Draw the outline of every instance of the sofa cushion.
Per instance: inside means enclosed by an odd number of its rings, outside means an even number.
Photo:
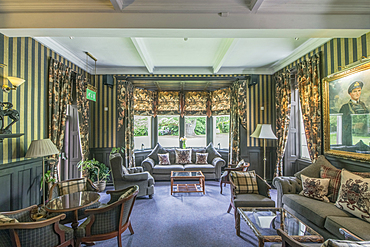
[[[183,171],[185,166],[177,164],[172,164],[174,165],[158,165],[154,166],[153,170],[153,174],[171,174],[171,171]]]
[[[209,164],[207,163],[208,153],[196,153],[196,162],[194,163],[199,164]]]
[[[159,161],[158,157],[158,153],[160,153],[160,151],[162,148],[162,147],[158,142],[157,144],[150,154],[149,153],[148,157],[154,160],[157,165]]]
[[[176,158],[175,149],[173,148],[161,148],[163,149],[159,150],[159,153],[162,154],[169,153],[170,163],[172,164],[176,164]]]
[[[329,202],[329,200],[326,195],[328,194],[328,190],[330,179],[320,178],[311,178],[301,174],[302,182],[302,187],[303,189],[299,194],[310,198],[327,202]]]
[[[190,149],[176,149],[175,151],[176,155],[176,159],[175,163],[178,164],[188,164],[192,163],[191,158],[191,154],[192,150]]]
[[[362,220],[355,217],[346,217],[332,216],[328,216],[326,219],[325,223],[325,227],[328,231],[334,235],[338,236],[338,238],[343,238],[343,237],[339,232],[339,228],[344,228],[359,237],[365,240],[370,240],[370,223],[366,223],[368,222]]]
[[[237,194],[234,200],[234,203],[235,207],[275,207],[275,201],[262,195],[256,194]]]
[[[307,167],[298,172],[294,174],[294,176],[301,180],[301,174],[313,178],[320,178],[320,169],[322,165],[326,166],[327,167],[336,168],[325,158],[326,157],[322,155],[318,157],[316,161]]]
[[[206,152],[208,153],[208,158],[207,160],[209,164],[212,164],[212,160],[217,157],[223,158],[222,157],[214,147],[212,142],[210,142],[206,148]]]
[[[370,247],[370,241],[358,241],[346,240],[328,239],[323,243],[321,247]]]
[[[192,163],[195,164],[196,162],[196,153],[206,153],[206,149],[204,148],[196,149],[192,148]]]
[[[361,219],[368,221],[370,224],[370,187],[369,189],[370,179],[368,178],[363,178],[350,172],[343,169],[341,175],[341,185],[336,203],[335,204],[337,207],[346,211]]]
[[[330,179],[328,191],[328,197],[331,202],[335,202],[337,200],[338,194],[339,189],[341,181],[341,171],[340,169],[323,166],[321,166],[320,171],[320,177],[323,178],[328,178]]]
[[[199,171],[199,170],[203,172],[204,173],[208,173],[215,172],[215,167],[212,165],[208,164],[204,165],[192,164],[187,164],[185,165],[184,166],[184,170],[187,171]]]
[[[303,216],[316,225],[324,229],[325,220],[327,216],[341,216],[343,217],[350,216],[350,214],[344,211],[339,209],[332,203],[328,203],[321,201],[316,200],[295,194],[285,194],[282,199],[283,204],[286,204],[290,208],[294,209],[297,213]]]
[[[170,162],[169,153],[164,153],[166,154],[158,154],[159,161],[159,165],[168,165],[172,164]]]

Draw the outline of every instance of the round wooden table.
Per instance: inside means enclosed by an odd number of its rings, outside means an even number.
[[[71,225],[74,230],[76,230],[78,226],[78,210],[86,207],[98,201],[100,197],[99,193],[90,191],[84,191],[82,192],[77,192],[69,194],[63,195],[53,199],[47,203],[45,208],[47,212],[56,213],[71,212],[72,210],[74,215],[72,225]]]

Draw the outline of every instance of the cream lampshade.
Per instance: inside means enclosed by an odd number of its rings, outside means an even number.
[[[59,152],[59,151],[52,141],[49,139],[43,139],[39,140],[33,140],[30,145],[25,156],[25,158],[34,158],[41,157],[43,158],[42,163],[42,167],[43,191],[43,202],[45,206],[45,184],[44,173],[45,175],[44,157],[52,155],[60,153]]]
[[[271,124],[257,124],[257,126],[255,130],[250,136],[258,139],[265,139],[263,140],[264,148],[264,180],[266,180],[266,139],[277,139],[277,138],[273,132],[271,126]]]

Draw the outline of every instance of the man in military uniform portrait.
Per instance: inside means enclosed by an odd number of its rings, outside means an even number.
[[[339,113],[343,113],[342,118],[342,134],[343,132],[342,139],[342,144],[347,146],[351,146],[352,144],[352,123],[351,114],[362,114],[369,113],[368,109],[367,108],[364,103],[365,102],[360,101],[361,92],[363,87],[363,82],[361,81],[355,81],[349,86],[348,91],[348,93],[351,98],[348,103],[343,104],[340,109]]]

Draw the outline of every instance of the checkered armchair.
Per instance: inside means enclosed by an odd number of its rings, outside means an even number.
[[[76,246],[80,246],[81,242],[99,241],[117,237],[118,246],[122,247],[121,235],[128,227],[132,235],[134,232],[131,225],[130,216],[136,197],[139,191],[139,187],[136,185],[128,188],[117,191],[108,191],[105,193],[110,194],[111,198],[107,205],[102,205],[98,208],[86,210],[85,213],[90,216],[79,226],[75,233],[76,237]]]
[[[49,195],[49,201],[57,197],[67,194],[76,193],[74,192],[88,191],[99,192],[98,188],[95,187],[90,179],[86,178],[77,178],[79,179],[74,179],[62,181],[56,183],[51,187]],[[85,210],[91,208],[95,208],[99,207],[100,203],[101,202],[97,202],[80,210],[79,208],[78,213],[79,219],[85,218],[86,216],[84,213]],[[73,212],[67,212],[63,213],[67,215],[65,219],[60,222],[64,224],[67,223],[72,222],[73,217]],[[50,218],[60,214],[58,213],[51,213],[46,217]]]
[[[230,186],[231,190],[231,201],[227,212],[229,213],[233,207],[234,211],[235,221],[236,234],[240,237],[240,216],[237,209],[239,207],[275,207],[275,202],[271,200],[270,193],[271,186],[265,181],[257,174],[253,171],[231,171],[229,175]]]
[[[74,242],[73,229],[60,224],[59,221],[65,218],[65,214],[61,214],[52,218],[45,220],[34,221],[31,217],[31,211],[37,210],[37,206],[35,205],[24,209],[10,212],[1,212],[0,214],[2,223],[0,225],[0,246],[3,247],[28,247],[30,246],[35,247],[70,246],[74,246]]]

